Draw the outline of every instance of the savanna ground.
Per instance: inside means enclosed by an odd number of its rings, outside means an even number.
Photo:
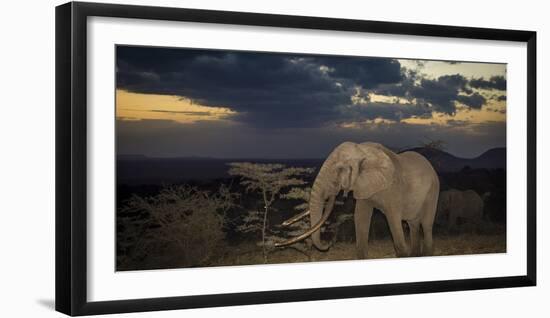
[[[453,255],[483,254],[490,253],[502,253],[506,252],[506,242],[505,235],[493,235],[464,234],[450,237],[435,237],[434,256]],[[357,259],[356,254],[355,242],[342,242],[336,243],[327,251],[323,252],[312,249],[310,258],[303,253],[290,248],[271,252],[268,259],[268,264],[324,261],[351,260]],[[242,244],[235,249],[236,256],[229,255],[223,258],[220,264],[213,263],[209,266],[224,265],[237,265],[262,264],[262,251],[252,244]],[[373,240],[369,242],[369,259],[395,258],[395,254],[392,240]]]
[[[485,234],[470,232],[468,233],[440,234],[434,235],[434,256],[483,254],[492,253],[506,253],[506,232]],[[328,251],[319,251],[312,247],[308,252],[290,247],[282,249],[271,250],[268,255],[267,264],[353,260],[357,260],[355,242],[335,242]],[[226,246],[217,250],[212,257],[200,266],[219,266],[252,265],[264,263],[262,248],[253,242],[245,242],[232,246]],[[177,247],[163,249],[162,253],[152,253],[139,265],[139,269],[153,269],[189,267],[181,256]],[[395,253],[391,237],[381,239],[370,239],[369,244],[369,259],[395,258]],[[502,228],[498,227],[491,232],[501,232]],[[122,267],[118,270],[130,270],[135,269]]]

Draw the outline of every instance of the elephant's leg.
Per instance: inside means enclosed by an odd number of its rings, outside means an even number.
[[[356,238],[357,257],[360,259],[366,259],[368,252],[368,245],[369,233],[371,221],[372,216],[373,208],[366,200],[357,200],[356,202],[354,218]]]
[[[422,231],[423,233],[423,238],[422,255],[429,256],[433,255],[433,240],[432,233],[434,220],[437,207],[437,195],[429,196],[424,203],[422,208],[424,212],[424,215],[421,220]],[[449,216],[451,220],[453,214],[450,212]]]
[[[422,255],[426,256],[430,256],[433,255],[433,243],[432,230],[433,224],[428,222],[424,223],[423,221],[422,226],[422,230],[424,234],[423,240]]]
[[[420,226],[419,221],[414,220],[416,221],[408,221],[410,236],[411,252],[411,256],[419,256],[421,255],[420,242]]]
[[[392,211],[387,211],[385,213],[391,233],[393,238],[395,250],[398,257],[406,257],[410,255],[409,247],[407,245],[404,236],[404,232],[402,224],[402,220]]]
[[[435,215],[437,211],[437,203],[439,191],[438,187],[433,187],[430,191],[426,197],[426,199],[422,205],[422,209],[423,215],[419,223],[422,225],[422,232],[424,236],[422,248],[422,255],[428,256],[433,255],[433,244],[432,231],[435,218]],[[451,210],[449,213],[449,224],[455,224],[456,220],[456,214]]]

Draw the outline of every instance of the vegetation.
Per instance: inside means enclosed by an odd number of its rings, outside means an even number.
[[[447,147],[446,148],[447,143],[443,140],[439,139],[433,139],[426,137],[425,138],[425,139],[419,142],[420,146],[421,147],[434,150],[445,151]]]
[[[262,242],[261,240],[264,263],[267,263],[268,251],[270,246],[272,246],[273,240],[267,240],[268,236],[267,222],[268,214],[272,208],[273,204],[284,188],[302,185],[306,183],[301,177],[313,172],[312,168],[287,167],[282,164],[263,164],[244,162],[230,163],[229,175],[242,177],[240,184],[246,187],[246,191],[256,191],[260,193],[262,198],[263,210],[259,211],[250,210],[244,220],[244,224],[237,229],[243,232],[250,232],[261,231]]]
[[[118,232],[118,267],[125,268],[132,264],[143,262],[163,251],[172,250],[179,254],[178,258],[182,266],[200,266],[206,264],[223,242],[225,236],[224,229],[227,211],[234,206],[235,194],[230,192],[228,188],[222,185],[216,193],[200,190],[196,187],[184,186],[173,186],[162,189],[157,195],[146,197],[133,195],[119,211]]]

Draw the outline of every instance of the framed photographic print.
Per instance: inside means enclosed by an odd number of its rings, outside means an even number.
[[[535,125],[536,113],[536,32],[173,8],[71,2],[56,8],[56,310],[71,315],[82,315],[481,289],[536,285]]]

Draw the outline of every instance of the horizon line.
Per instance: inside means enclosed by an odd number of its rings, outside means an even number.
[[[212,156],[190,155],[163,156],[154,156],[143,154],[137,154],[116,154],[117,158],[121,156],[132,157],[141,157],[149,159],[194,159],[192,158],[201,159],[224,160],[290,160],[325,160],[325,157],[280,157],[276,158],[256,157],[220,157]],[[473,157],[464,157],[455,155],[445,150],[440,150],[440,151],[448,154],[460,159],[474,159],[478,158],[484,154],[491,150],[498,149],[507,149],[506,145],[501,147],[496,147],[490,148],[482,152],[478,155]],[[423,147],[415,147],[411,148],[405,149],[401,152]]]

